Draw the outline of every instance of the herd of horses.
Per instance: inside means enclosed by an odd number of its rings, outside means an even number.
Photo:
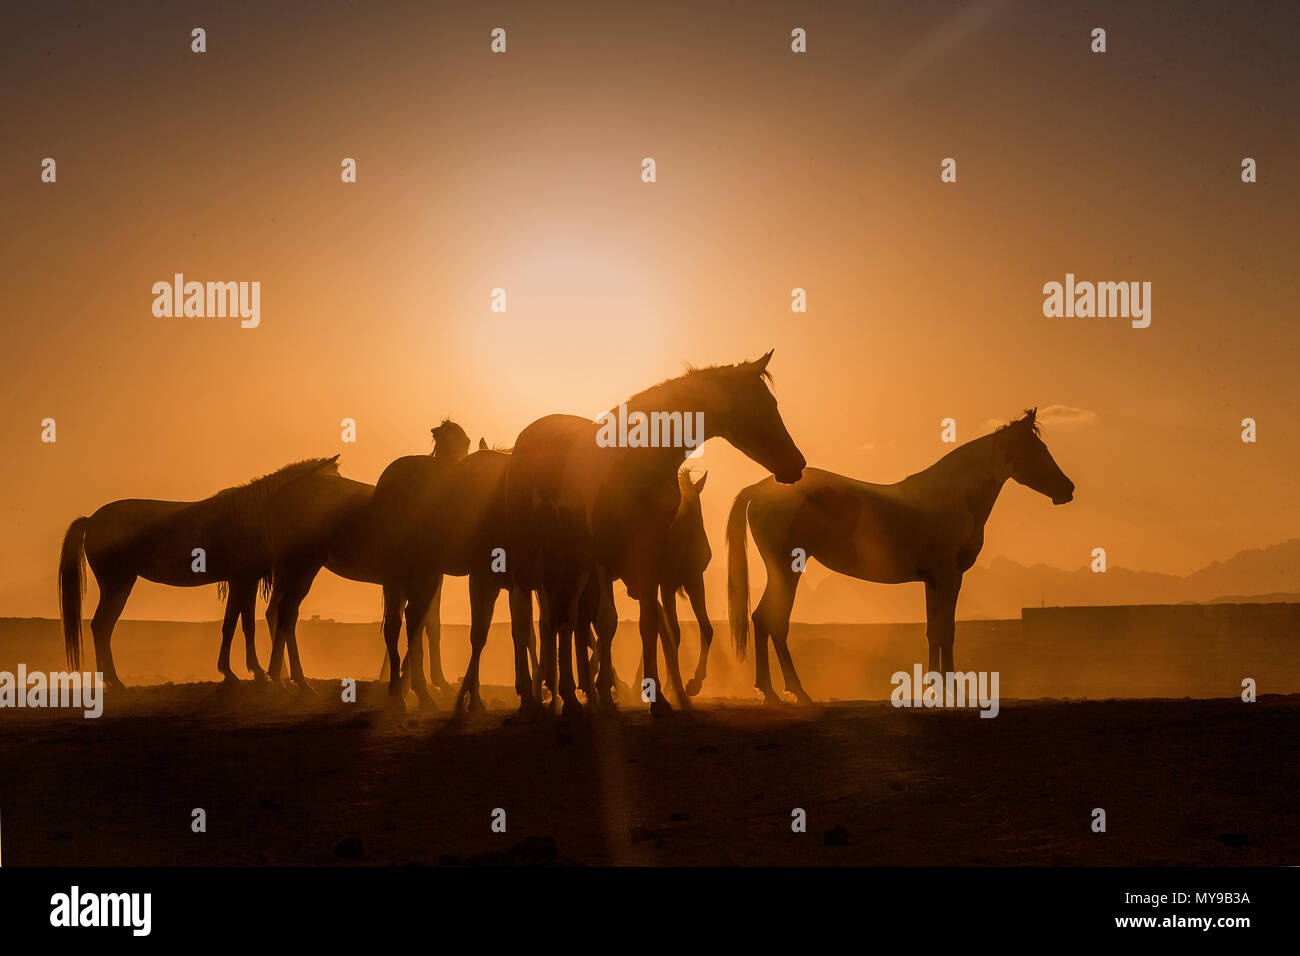
[[[372,486],[340,476],[337,457],[306,460],[196,502],[120,499],[73,521],[63,540],[58,576],[62,624],[69,666],[81,668],[82,599],[87,562],[100,588],[91,626],[98,668],[108,686],[121,687],[111,651],[111,634],[137,578],[175,586],[219,585],[227,598],[218,668],[227,680],[236,680],[229,655],[236,626],[242,621],[248,669],[253,678],[279,680],[286,650],[291,680],[307,689],[295,634],[300,605],[322,567],[344,578],[381,585],[390,700],[400,710],[407,684],[422,705],[432,706],[420,632],[427,635],[431,683],[449,692],[440,663],[439,595],[446,575],[469,577],[471,659],[455,700],[456,714],[483,712],[478,666],[500,591],[508,591],[517,691],[525,716],[562,704],[564,713],[616,706],[616,677],[610,654],[617,623],[613,587],[620,580],[638,606],[643,699],[655,715],[672,711],[665,689],[683,706],[703,687],[713,632],[704,597],[703,573],[712,557],[699,503],[706,476],[696,480],[683,465],[690,448],[609,446],[597,441],[598,423],[576,416],[550,415],[528,425],[509,450],[470,447],[469,435],[450,419],[433,429],[434,453],[397,458]],[[756,361],[691,370],[628,398],[627,415],[702,413],[706,438],[721,437],[772,474],[738,493],[727,520],[728,614],[737,655],[744,659],[753,621],[756,685],[768,702],[778,702],[767,663],[769,639],[781,666],[786,691],[808,702],[786,644],[798,577],[796,552],[856,578],[886,583],[925,582],[930,670],[952,671],[955,610],[961,579],[982,548],[984,526],[1003,483],[1013,479],[1061,504],[1072,499],[1073,487],[1041,440],[1034,411],[947,454],[932,466],[893,485],[875,485],[807,467],[769,389],[771,352]],[[684,686],[678,666],[677,594],[684,592],[699,623],[702,645],[696,672]],[[746,529],[752,533],[767,573],[766,590],[750,615]],[[260,587],[273,644],[267,671],[259,666],[255,645],[255,608]],[[662,688],[657,667],[661,641],[669,684]],[[407,636],[405,662],[398,655],[403,620]]]

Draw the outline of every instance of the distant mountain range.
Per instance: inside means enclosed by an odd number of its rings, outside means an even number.
[[[974,567],[965,575],[958,608],[959,619],[1002,619],[1019,617],[1022,608],[1031,606],[1205,603],[1230,603],[1300,601],[1300,538],[1275,545],[1241,552],[1226,560],[1214,562],[1186,577],[1110,566],[1104,574],[1085,568],[1069,571],[1044,565],[1025,566],[1005,558],[994,559],[987,567]],[[923,584],[896,586],[874,585],[810,566],[795,604],[794,619],[812,623],[847,622],[899,622],[924,620]]]

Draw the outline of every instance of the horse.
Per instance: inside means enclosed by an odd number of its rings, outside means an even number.
[[[1056,506],[1073,500],[1074,485],[1059,468],[1041,438],[1034,408],[1021,418],[958,447],[925,470],[890,485],[871,484],[817,469],[808,469],[799,482],[782,487],[767,479],[743,489],[736,497],[727,520],[728,578],[728,616],[738,658],[744,660],[750,620],[746,524],[751,530],[767,572],[767,584],[754,614],[756,683],[767,703],[779,703],[770,679],[766,642],[771,637],[788,690],[802,703],[811,702],[796,673],[787,644],[790,617],[800,573],[793,570],[792,550],[798,548],[835,571],[868,581],[890,584],[920,581],[925,583],[929,671],[952,672],[956,606],[963,573],[974,564],[984,542],[984,527],[1003,485],[1010,478],[1049,498]]]
[[[714,631],[707,609],[703,578],[712,556],[704,524],[700,497],[707,479],[707,471],[696,481],[684,466],[676,473],[681,502],[668,531],[668,539],[657,579],[662,612],[660,637],[664,640],[665,658],[671,668],[677,664],[675,655],[680,647],[681,632],[676,599],[679,594],[687,598],[697,621],[701,640],[701,650],[695,673],[685,687],[687,696],[697,696],[707,675],[707,663]],[[592,605],[591,600],[599,600],[599,595],[592,593],[577,632],[584,638],[585,652],[595,653],[597,644],[595,625],[601,609]],[[594,698],[592,688],[579,686],[589,700]],[[635,685],[640,686],[642,675],[639,665]],[[616,670],[613,675],[615,682],[619,681]]]
[[[138,577],[167,585],[188,587],[223,582],[230,583],[219,668],[229,681],[235,678],[229,667],[229,645],[236,617],[243,617],[248,666],[256,678],[264,675],[257,663],[254,642],[253,604],[258,583],[270,577],[272,566],[270,512],[280,493],[306,477],[333,467],[336,459],[308,459],[197,502],[125,499],[108,503],[90,515],[73,520],[63,538],[58,573],[59,600],[67,659],[71,668],[80,669],[82,633],[81,608],[87,562],[101,590],[91,625],[98,667],[109,687],[124,687],[115,669],[111,648],[112,632]]]
[[[334,474],[301,486],[293,508],[283,509],[277,516],[272,596],[267,609],[267,620],[274,638],[269,669],[273,680],[279,680],[284,650],[287,646],[294,680],[304,691],[310,688],[298,661],[296,623],[300,605],[322,566],[345,579],[383,585],[386,542],[401,533],[401,518],[375,505],[376,487]],[[431,455],[407,456],[391,464],[385,473],[419,475],[432,468],[435,472],[465,458],[470,440],[458,424],[448,419],[431,429],[435,447]],[[440,627],[435,604],[427,618],[422,615],[407,630],[418,646],[422,629],[428,634],[435,685],[449,689],[440,667],[439,643]],[[421,668],[419,686],[424,686]]]
[[[770,352],[757,361],[692,370],[635,395],[618,409],[618,417],[642,430],[646,423],[661,430],[645,445],[621,440],[608,442],[610,417],[601,424],[577,416],[553,415],[535,421],[521,432],[515,443],[507,480],[507,511],[512,543],[509,550],[515,587],[538,593],[544,622],[540,657],[546,680],[552,680],[549,663],[557,654],[562,667],[551,698],[563,697],[565,713],[581,711],[573,675],[573,641],[589,581],[594,577],[599,594],[606,596],[614,580],[623,580],[630,597],[638,602],[644,676],[658,689],[657,642],[661,624],[656,577],[681,495],[674,477],[689,450],[684,441],[671,439],[670,426],[676,420],[681,440],[688,416],[703,415],[703,431],[695,440],[723,437],[748,456],[773,471],[778,481],[792,483],[801,476],[806,462],[782,422],[775,399],[767,385]],[[614,629],[598,634],[599,674],[596,685],[600,705],[613,707],[610,650]],[[656,690],[650,705],[652,715],[671,714],[669,702]],[[591,681],[586,653],[577,656],[581,682]],[[521,710],[535,709],[537,702],[521,695]],[[678,681],[673,689],[681,701],[688,700]],[[517,688],[526,686],[517,673]]]

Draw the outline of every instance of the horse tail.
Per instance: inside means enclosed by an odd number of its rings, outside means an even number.
[[[737,496],[729,513],[726,530],[728,577],[728,615],[735,651],[738,659],[743,661],[746,656],[750,624],[749,613],[749,582],[747,548],[747,511],[758,484],[743,489]]]
[[[72,670],[76,671],[80,669],[82,647],[82,595],[86,585],[86,570],[84,541],[89,518],[83,516],[74,520],[68,528],[62,544],[58,575],[59,600],[67,661]]]

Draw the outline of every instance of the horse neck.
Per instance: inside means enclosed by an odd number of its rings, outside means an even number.
[[[994,433],[961,445],[924,471],[905,480],[909,482],[916,481],[932,493],[965,503],[981,523],[986,521],[1008,476],[999,470]]]
[[[694,436],[699,443],[716,433],[710,430],[710,421],[716,422],[720,406],[720,396],[717,389],[709,387],[705,379],[707,372],[695,372],[657,385],[629,398],[625,403],[629,418],[635,412],[681,413],[686,428],[686,416],[698,412],[703,413],[705,434]],[[629,469],[635,480],[644,482],[648,485],[670,480],[677,486],[676,474],[691,449],[683,447],[659,447],[655,448],[620,448],[625,468]]]

